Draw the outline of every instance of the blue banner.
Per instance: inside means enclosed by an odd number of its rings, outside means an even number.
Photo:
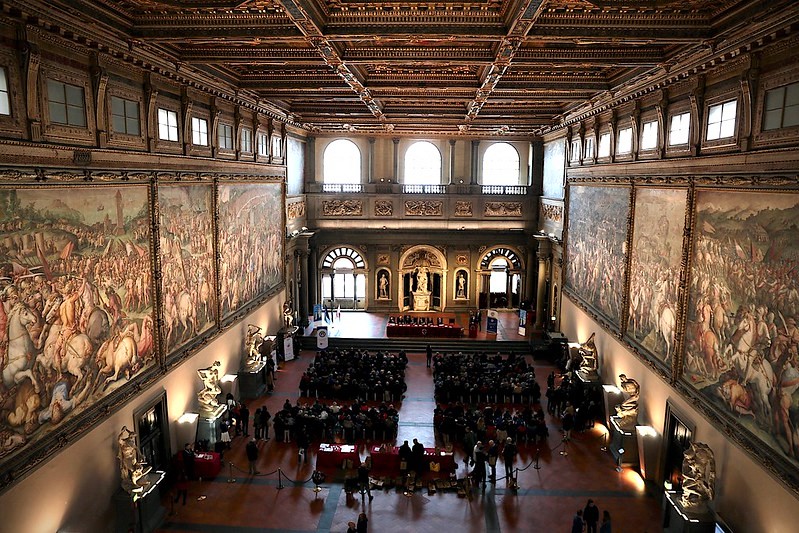
[[[498,315],[497,311],[493,310],[488,310],[487,315],[486,330],[488,334],[492,334],[496,335],[498,327]]]

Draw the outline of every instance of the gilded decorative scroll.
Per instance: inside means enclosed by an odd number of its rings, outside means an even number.
[[[443,216],[443,201],[437,200],[409,200],[405,202],[405,216]]]
[[[518,217],[522,216],[522,206],[521,202],[486,202],[484,206],[484,217]]]
[[[363,202],[359,200],[327,200],[322,202],[322,210],[323,216],[340,217],[346,217],[363,216]]]
[[[287,205],[287,219],[292,220],[304,217],[306,213],[306,201],[299,201]]]
[[[473,217],[473,206],[472,202],[468,201],[455,201],[455,210],[454,215],[457,217]]]
[[[374,212],[375,216],[382,217],[388,217],[393,216],[393,203],[389,200],[376,200],[374,206]]]

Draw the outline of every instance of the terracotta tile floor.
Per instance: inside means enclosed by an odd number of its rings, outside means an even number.
[[[232,449],[225,453],[223,471],[215,480],[191,481],[187,505],[173,505],[171,498],[163,500],[169,514],[160,532],[346,532],[348,521],[355,520],[360,512],[366,512],[372,533],[413,532],[570,532],[572,516],[590,497],[613,516],[613,531],[637,533],[660,531],[660,506],[634,470],[626,469],[617,473],[610,453],[600,451],[604,427],[573,436],[564,457],[558,422],[549,415],[550,440],[541,450],[538,470],[530,466],[535,456],[535,446],[522,444],[516,466],[527,470],[519,471],[517,493],[507,489],[503,480],[485,491],[475,490],[471,499],[459,498],[455,492],[443,491],[428,496],[427,490],[418,490],[409,497],[394,489],[384,491],[374,490],[374,501],[363,501],[358,492],[353,497],[344,492],[342,483],[334,480],[324,483],[321,492],[315,493],[310,482],[318,442],[310,448],[310,464],[297,465],[296,444],[268,441],[262,448],[258,465],[261,475],[250,477],[246,474],[245,437],[234,437]],[[401,405],[398,442],[418,438],[424,445],[433,445],[432,413],[434,409],[432,371],[426,368],[423,354],[409,354],[409,364],[406,372],[407,394]],[[251,412],[265,404],[273,415],[288,397],[293,403],[298,396],[298,379],[313,357],[313,352],[304,352],[299,359],[285,364],[279,372],[275,394],[248,402]],[[378,315],[352,313],[347,319],[348,328],[361,321],[361,338],[365,329],[378,338],[384,325]],[[545,391],[545,380],[552,367],[536,362],[537,376]],[[463,453],[457,447],[458,477],[464,476]],[[359,441],[362,459],[366,454],[367,442]],[[228,467],[230,462],[244,471]],[[498,467],[499,476],[504,471],[501,463]],[[280,467],[282,475],[271,473]],[[231,471],[234,482],[228,482]]]

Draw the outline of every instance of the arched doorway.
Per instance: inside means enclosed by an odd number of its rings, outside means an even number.
[[[341,246],[330,250],[323,258],[320,271],[321,275],[321,287],[322,303],[333,310],[337,308],[359,310],[365,309],[366,299],[366,274],[365,262],[361,254],[352,248]]]
[[[480,309],[491,308],[498,309],[509,308],[514,309],[518,308],[521,301],[524,272],[519,253],[507,247],[497,247],[488,251],[482,258],[480,264],[480,276],[481,280],[478,304]]]
[[[402,282],[399,288],[399,311],[443,311],[445,307],[446,281],[446,259],[440,251],[430,246],[416,246],[406,251],[400,258],[400,278]]]

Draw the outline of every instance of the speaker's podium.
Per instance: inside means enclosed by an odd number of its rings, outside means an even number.
[[[680,502],[680,493],[673,491],[664,491],[663,514],[663,533],[713,533],[716,529],[716,520],[713,513],[706,504],[696,509],[685,509]]]

